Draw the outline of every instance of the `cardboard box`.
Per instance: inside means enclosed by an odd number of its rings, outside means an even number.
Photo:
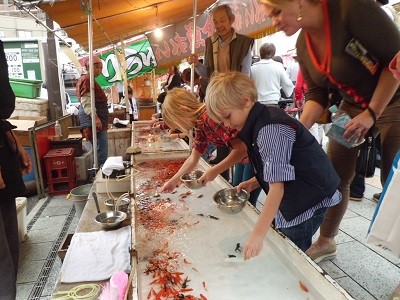
[[[31,146],[29,138],[29,129],[36,126],[41,125],[47,122],[47,117],[43,116],[35,117],[24,116],[24,117],[19,116],[15,116],[8,119],[9,122],[13,125],[17,127],[17,128],[13,130],[13,131],[21,145],[30,147]]]

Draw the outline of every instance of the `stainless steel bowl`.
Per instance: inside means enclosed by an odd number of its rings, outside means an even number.
[[[121,211],[127,213],[128,211],[129,206],[130,202],[130,199],[126,198],[123,198],[119,200],[117,209],[115,206],[117,202],[117,200],[109,199],[104,202],[106,206],[108,211],[115,211],[113,210]]]
[[[249,197],[249,193],[244,190],[240,190],[239,194],[235,188],[228,188],[217,191],[214,195],[213,198],[214,203],[216,203],[219,209],[224,212],[230,214],[236,214],[243,210]]]
[[[181,176],[181,180],[186,186],[187,187],[191,189],[198,189],[204,186],[197,180],[205,173],[201,170],[196,170],[185,174]]]
[[[103,212],[99,214],[95,217],[95,221],[99,224],[100,224],[102,228],[107,230],[110,229],[114,229],[118,228],[127,217],[126,213],[119,211],[109,211],[107,212]]]

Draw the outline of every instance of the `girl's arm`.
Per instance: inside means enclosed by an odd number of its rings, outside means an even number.
[[[192,151],[190,155],[186,160],[178,171],[171,179],[166,182],[160,190],[160,192],[169,192],[173,191],[173,190],[179,182],[181,176],[189,172],[193,171],[195,167],[196,167],[201,156],[200,152],[194,149],[192,149]]]
[[[199,178],[199,182],[201,182],[204,186],[208,182],[213,180],[221,173],[226,170],[230,167],[239,162],[247,155],[247,148],[245,144],[237,138],[233,138],[230,142],[232,149],[228,156],[219,163],[215,165],[206,171],[203,176]]]

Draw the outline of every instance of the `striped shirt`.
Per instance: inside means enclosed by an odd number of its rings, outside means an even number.
[[[296,136],[296,130],[284,124],[269,124],[261,129],[257,138],[257,143],[263,164],[264,182],[282,182],[295,180],[295,170],[294,166],[290,164],[293,146]],[[337,190],[333,196],[326,198],[315,206],[309,209],[289,222],[285,220],[285,219],[279,209],[275,217],[275,226],[277,229],[291,227],[299,224],[311,218],[316,210],[320,208],[333,206],[337,204],[341,201],[341,193]]]

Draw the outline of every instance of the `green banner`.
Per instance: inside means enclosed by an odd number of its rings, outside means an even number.
[[[152,71],[157,65],[152,49],[148,40],[145,39],[125,46],[125,54],[127,73],[127,78],[131,79],[136,76],[139,76]],[[99,57],[103,62],[103,70],[101,75],[96,78],[96,81],[103,87],[112,85],[116,82],[121,82],[122,80],[117,57],[116,51],[121,51],[121,48],[100,54]]]

